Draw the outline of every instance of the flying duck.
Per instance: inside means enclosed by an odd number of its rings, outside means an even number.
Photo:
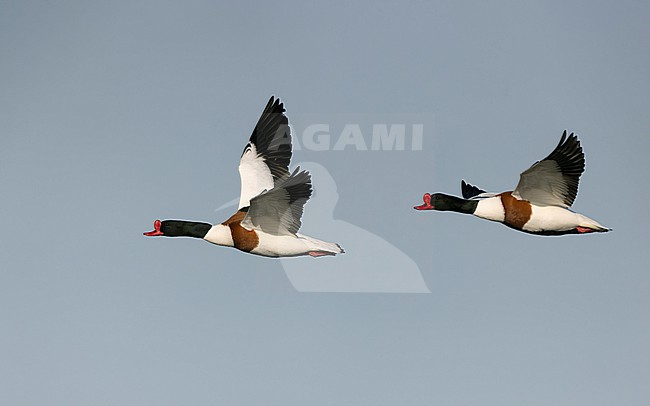
[[[154,231],[144,232],[144,236],[189,237],[200,238],[217,245],[232,247],[248,253],[269,257],[292,257],[306,255],[314,257],[339,254],[345,251],[337,244],[319,240],[298,233],[304,206],[312,194],[311,174],[296,168],[293,172],[289,172],[289,165],[292,154],[292,146],[290,129],[284,106],[279,99],[271,97],[262,113],[240,158],[239,169],[241,184],[241,193],[237,212],[221,224],[213,225],[208,223],[179,220],[154,220]]]
[[[461,180],[462,198],[439,193],[431,194],[427,193],[423,196],[424,204],[413,207],[417,210],[428,210],[451,211],[472,215],[488,220],[500,222],[511,228],[528,233],[540,235],[552,235],[581,234],[611,231],[596,221],[569,209],[576,198],[580,176],[584,172],[585,162],[584,154],[579,141],[572,132],[569,136],[565,130],[557,147],[544,159],[535,163],[528,169],[521,173],[519,182],[514,190],[500,193],[488,193]]]

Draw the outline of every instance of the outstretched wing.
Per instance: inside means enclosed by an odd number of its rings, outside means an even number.
[[[300,168],[297,168],[292,174],[279,181],[274,188],[251,199],[247,214],[241,222],[242,226],[248,230],[255,229],[275,235],[295,235],[301,226],[301,217],[303,213],[303,207],[310,197],[312,192],[311,177],[308,171],[299,172]]]
[[[580,175],[584,172],[585,162],[584,153],[576,136],[572,133],[568,136],[565,130],[556,148],[544,159],[535,163],[528,169],[521,173],[519,182],[512,194],[517,198],[526,200],[539,205],[550,205],[564,207],[571,207],[577,195]]]
[[[271,190],[279,180],[288,176],[289,172],[288,168],[292,153],[291,135],[284,107],[280,100],[271,97],[262,113],[242,154],[239,165],[241,184],[241,190],[239,208],[249,206],[251,199],[266,190]]]

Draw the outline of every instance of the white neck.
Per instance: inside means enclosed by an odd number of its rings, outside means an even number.
[[[233,247],[234,245],[230,228],[222,224],[218,224],[213,226],[208,232],[203,239],[211,243],[223,246]]]
[[[489,220],[501,222],[505,221],[505,211],[500,196],[494,196],[496,197],[487,198],[479,201],[474,213],[475,216]]]

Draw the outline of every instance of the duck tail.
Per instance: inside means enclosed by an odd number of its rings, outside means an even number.
[[[579,226],[585,228],[593,230],[595,232],[608,232],[613,230],[600,224],[596,221],[583,215],[579,215],[581,216],[581,220]]]
[[[298,234],[297,236],[305,242],[310,252],[309,254],[313,256],[334,255],[345,253],[343,249],[339,244],[335,243],[327,242],[320,240],[307,236]]]

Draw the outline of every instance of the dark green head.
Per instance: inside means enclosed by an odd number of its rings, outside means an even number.
[[[198,238],[204,238],[212,226],[207,223],[173,220],[167,220],[163,221],[157,220],[154,223],[154,230],[143,234],[146,236],[156,236],[177,237],[182,236]]]
[[[469,200],[440,193],[436,193],[432,194],[426,193],[423,197],[424,204],[413,207],[417,210],[429,210],[448,211],[452,211],[469,214],[473,214],[478,203],[478,200]]]

